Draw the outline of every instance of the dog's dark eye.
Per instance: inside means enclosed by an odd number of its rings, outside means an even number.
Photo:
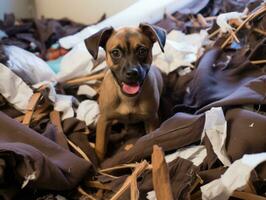
[[[118,59],[122,57],[122,52],[118,49],[113,49],[111,52],[111,56],[116,59]]]
[[[139,47],[141,48],[138,48],[137,54],[138,56],[144,58],[142,57],[146,57],[148,52],[147,48],[143,47]]]

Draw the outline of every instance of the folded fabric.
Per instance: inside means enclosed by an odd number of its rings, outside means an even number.
[[[265,81],[265,66],[254,65],[250,62],[250,58],[260,54],[260,48],[258,47],[264,48],[265,39],[257,45],[257,47],[250,52],[245,50],[246,49],[237,51],[232,55],[228,55],[227,52],[223,52],[220,48],[215,48],[211,49],[204,54],[200,60],[194,72],[194,76],[191,82],[189,83],[188,88],[184,97],[184,101],[180,104],[176,105],[175,110],[176,111],[192,110],[193,113],[201,113],[207,111],[213,107],[217,107],[229,105],[237,105],[260,104],[265,103],[265,87],[262,87]]]
[[[7,66],[20,77],[28,84],[32,85],[38,83],[42,81],[56,81],[55,74],[51,69],[46,62],[43,61],[43,60],[32,53],[23,49],[19,47],[13,46],[4,46],[5,52],[8,57]]]
[[[163,148],[164,151],[174,150],[194,143],[200,141],[205,119],[205,114],[197,115],[193,115],[182,113],[176,113],[174,116],[164,122],[159,128],[152,132],[138,139],[133,147],[127,151],[121,151],[110,158],[105,160],[102,164],[102,167],[105,168],[113,166],[124,163],[133,162],[147,157],[151,155],[152,151],[153,145],[156,144]]]
[[[93,173],[92,166],[90,162],[82,159],[43,136],[13,119],[7,117],[4,113],[0,112],[0,157],[5,163],[0,179],[3,180],[5,185],[11,183],[17,186],[38,189],[44,189],[57,191],[64,190],[69,190],[77,185],[87,173]]]

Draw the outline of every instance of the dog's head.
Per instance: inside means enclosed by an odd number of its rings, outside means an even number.
[[[162,51],[164,51],[164,47],[166,39],[166,32],[162,29],[156,26],[151,25],[147,24],[140,24],[139,27],[133,28],[123,28],[115,30],[111,27],[105,28],[101,30],[85,40],[86,47],[95,60],[97,58],[99,46],[100,47],[104,48],[106,52],[106,62],[108,66],[111,70],[117,81],[120,86],[123,93],[129,95],[135,95],[139,92],[151,65],[152,61],[152,50],[153,44],[157,41]]]

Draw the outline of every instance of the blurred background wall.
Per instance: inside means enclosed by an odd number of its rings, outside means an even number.
[[[35,15],[34,0],[0,0],[0,19],[3,19],[4,13],[15,13],[17,18],[27,18],[32,17]]]
[[[48,17],[57,18],[67,17],[75,21],[87,24],[95,22],[99,20],[101,16],[105,13],[110,16],[127,7],[131,4],[137,0],[35,0],[37,17],[43,16]]]
[[[138,0],[0,0],[0,18],[3,18],[4,13],[10,13],[12,12],[16,14],[16,18],[24,18],[35,17],[39,18],[43,16],[47,18],[53,18],[57,19],[66,17],[77,22],[86,24],[93,23],[99,20],[104,13],[106,13],[107,17],[113,15],[123,9],[127,7]]]

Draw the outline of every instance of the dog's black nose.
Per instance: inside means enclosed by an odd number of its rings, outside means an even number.
[[[128,79],[133,78],[137,78],[139,74],[138,69],[134,68],[130,68],[132,69],[128,69],[126,72],[126,78],[130,78]]]

